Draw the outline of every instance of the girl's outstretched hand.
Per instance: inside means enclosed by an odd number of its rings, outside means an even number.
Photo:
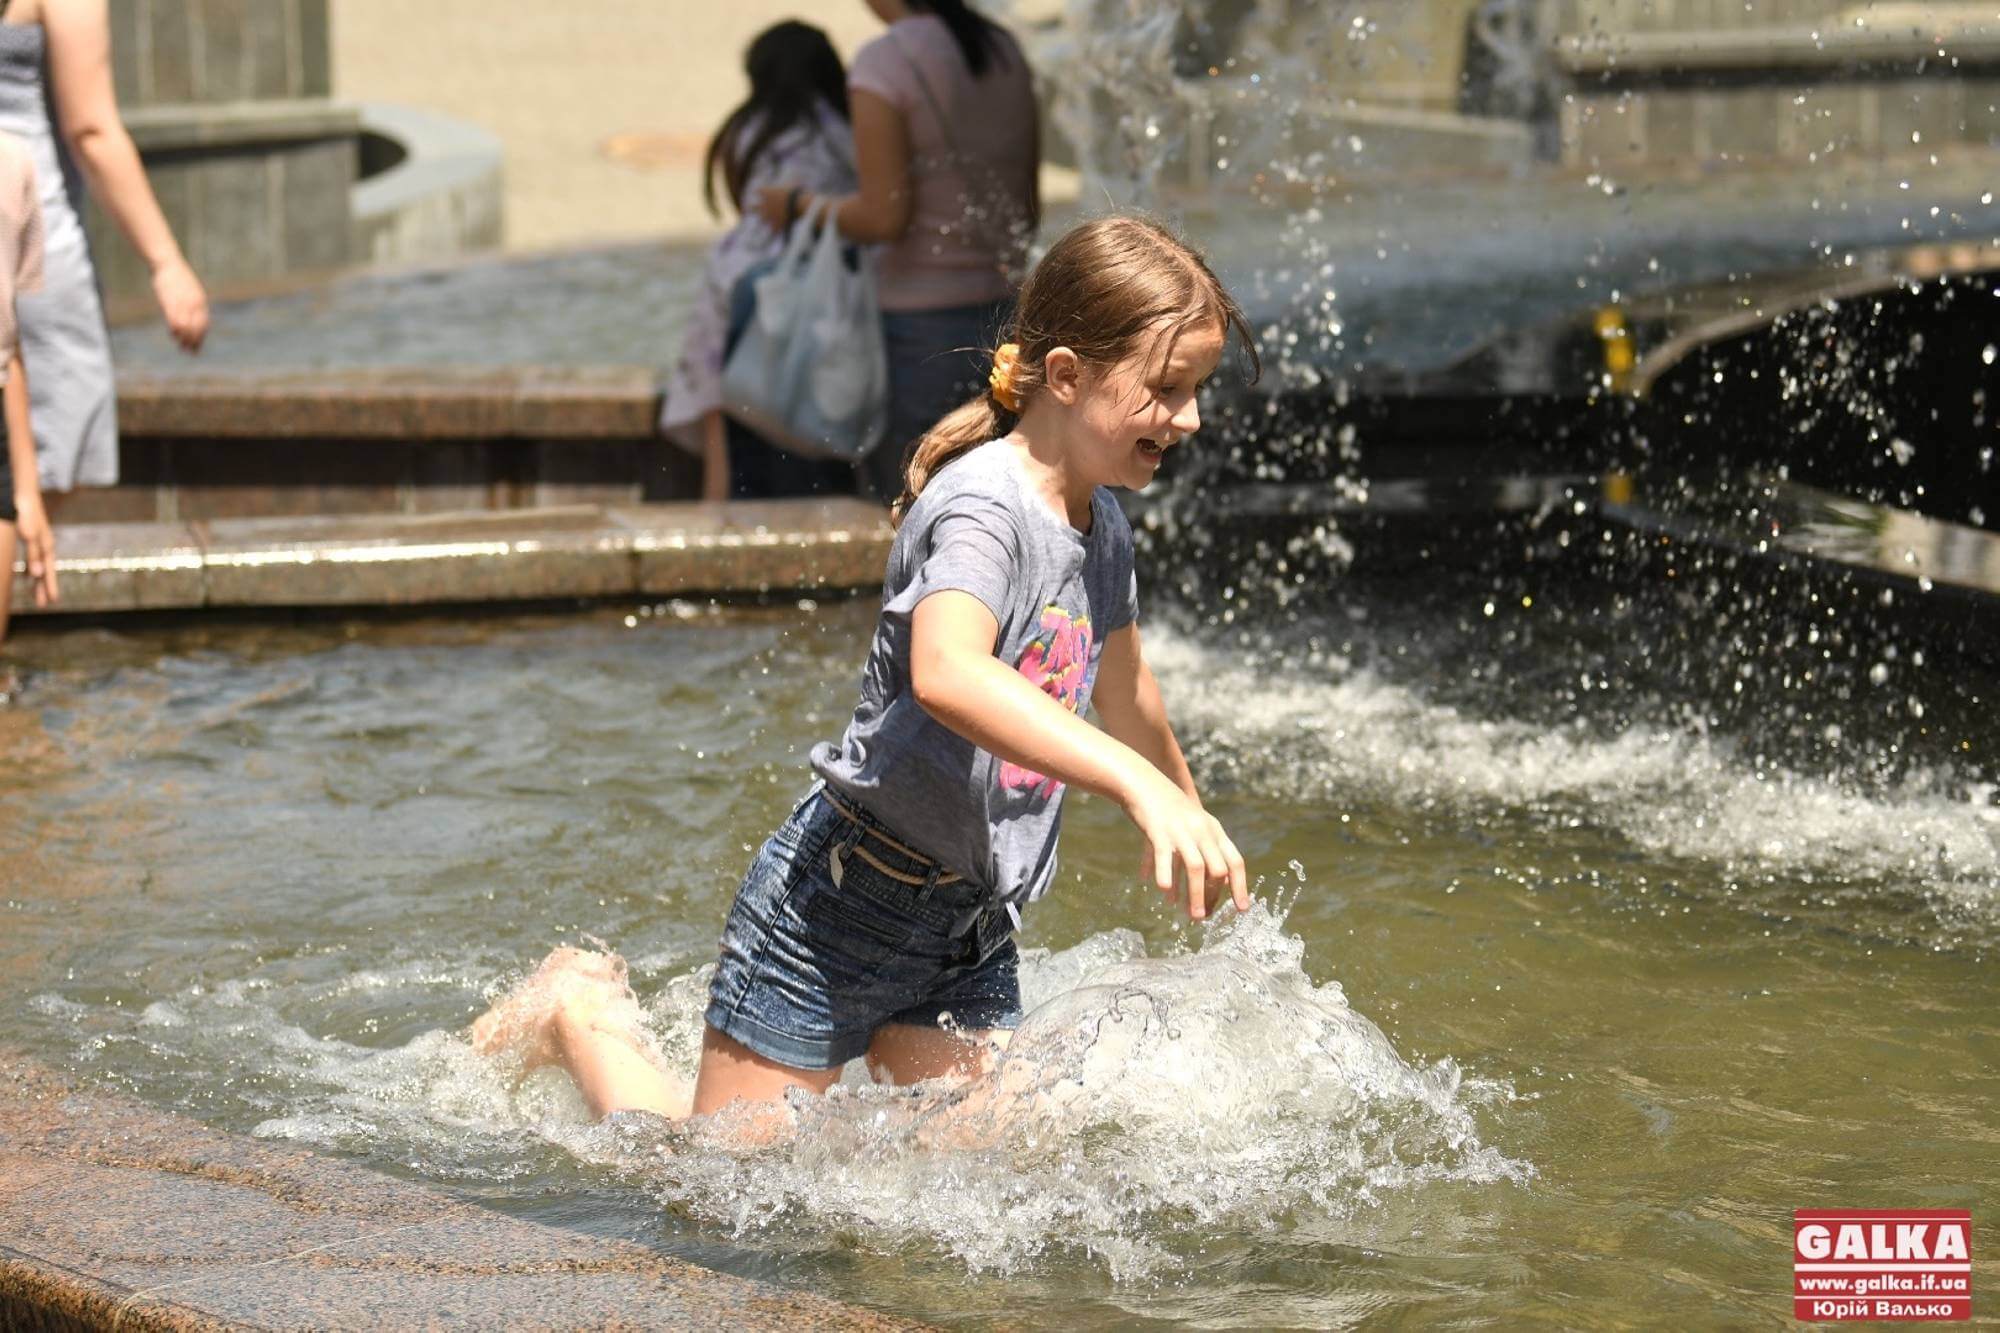
[[[1154,769],[1140,778],[1124,803],[1126,812],[1146,840],[1146,869],[1153,884],[1166,896],[1178,898],[1183,875],[1186,888],[1184,907],[1193,921],[1205,918],[1225,882],[1238,911],[1250,908],[1245,861],[1218,821],[1195,800]]]

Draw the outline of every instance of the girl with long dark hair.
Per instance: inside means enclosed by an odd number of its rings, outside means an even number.
[[[731,325],[731,296],[741,276],[778,253],[784,234],[745,206],[763,188],[835,191],[852,188],[856,177],[845,76],[838,56],[822,29],[790,20],[763,31],[749,46],[744,62],[751,94],[725,120],[707,146],[703,185],[705,201],[719,217],[717,183],[741,219],[716,242],[709,256],[703,292],[690,317],[676,366],[668,381],[660,425],[662,434],[703,457],[703,499],[726,499],[733,494],[848,488],[845,467],[786,456],[725,420],[721,412],[721,379]]]

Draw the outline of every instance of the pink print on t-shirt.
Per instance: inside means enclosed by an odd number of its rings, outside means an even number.
[[[1072,712],[1080,712],[1094,637],[1088,617],[1072,617],[1059,606],[1051,605],[1044,609],[1040,624],[1041,632],[1026,648],[1017,668],[1025,677]],[[1002,762],[999,779],[1002,790],[1035,790],[1043,799],[1055,795],[1063,785],[1059,781],[1011,762]]]

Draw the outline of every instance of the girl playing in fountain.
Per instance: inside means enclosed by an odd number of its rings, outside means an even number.
[[[738,282],[781,249],[784,231],[743,208],[762,189],[841,193],[855,188],[855,162],[844,71],[838,56],[822,29],[789,20],[770,27],[752,42],[744,59],[751,95],[728,116],[708,146],[704,168],[704,199],[715,213],[714,177],[720,173],[731,205],[742,215],[710,250],[701,297],[695,302],[664,397],[660,431],[703,459],[703,499],[724,500],[732,494],[732,465],[741,489],[760,494],[802,492],[852,486],[846,465],[787,456],[738,427],[733,432],[721,412],[721,385]]]
[[[864,1056],[877,1078],[900,1084],[983,1073],[1022,1017],[1014,936],[1022,909],[1052,884],[1063,795],[1072,784],[1116,800],[1146,839],[1148,878],[1199,920],[1227,887],[1239,909],[1249,908],[1243,858],[1202,803],[1140,648],[1131,529],[1108,487],[1146,487],[1167,451],[1199,428],[1196,396],[1236,330],[1255,357],[1241,313],[1199,256],[1156,224],[1117,216],[1079,225],[1057,242],[1027,280],[985,394],[945,417],[913,451],[859,702],[842,740],[811,753],[818,780],[754,859],[725,925],[693,1092],[661,1066],[616,957],[563,948],[473,1028],[479,1050],[519,1049],[529,1063],[561,1062],[596,1115],[635,1108],[676,1116],[828,1088],[849,1060]],[[1080,716],[1094,704],[1103,730]]]

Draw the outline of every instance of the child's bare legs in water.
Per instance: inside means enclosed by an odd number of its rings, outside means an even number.
[[[1009,1034],[1003,1031],[951,1031],[927,1026],[891,1024],[874,1033],[865,1057],[871,1073],[878,1081],[903,1086],[936,1078],[971,1079],[989,1073]],[[693,1100],[694,1114],[709,1114],[738,1101],[778,1103],[793,1086],[820,1094],[838,1080],[841,1070],[801,1070],[770,1060],[716,1029],[705,1026],[700,1069]]]
[[[664,1069],[649,1037],[641,1027],[622,961],[611,955],[562,946],[550,954],[531,977],[499,1001],[472,1025],[473,1048],[486,1056],[518,1049],[526,1071],[553,1063],[569,1072],[595,1119],[619,1110],[642,1110],[673,1119],[689,1115],[690,1091],[685,1080]]]
[[[519,1048],[527,1070],[554,1063],[571,1075],[594,1118],[622,1110],[641,1110],[675,1119],[718,1111],[737,1101],[778,1105],[793,1086],[820,1094],[838,1080],[841,1070],[800,1070],[769,1060],[712,1028],[704,1028],[700,1075],[691,1094],[684,1079],[661,1067],[657,1052],[639,1024],[622,963],[613,956],[564,946],[551,953],[534,974],[473,1024],[473,1047],[487,1056]],[[925,1026],[889,1025],[874,1035],[865,1058],[876,1079],[903,1086],[934,1078],[971,1079],[989,1073],[1009,1034],[1003,1031],[954,1032]],[[777,1133],[779,1120],[755,1119]]]

